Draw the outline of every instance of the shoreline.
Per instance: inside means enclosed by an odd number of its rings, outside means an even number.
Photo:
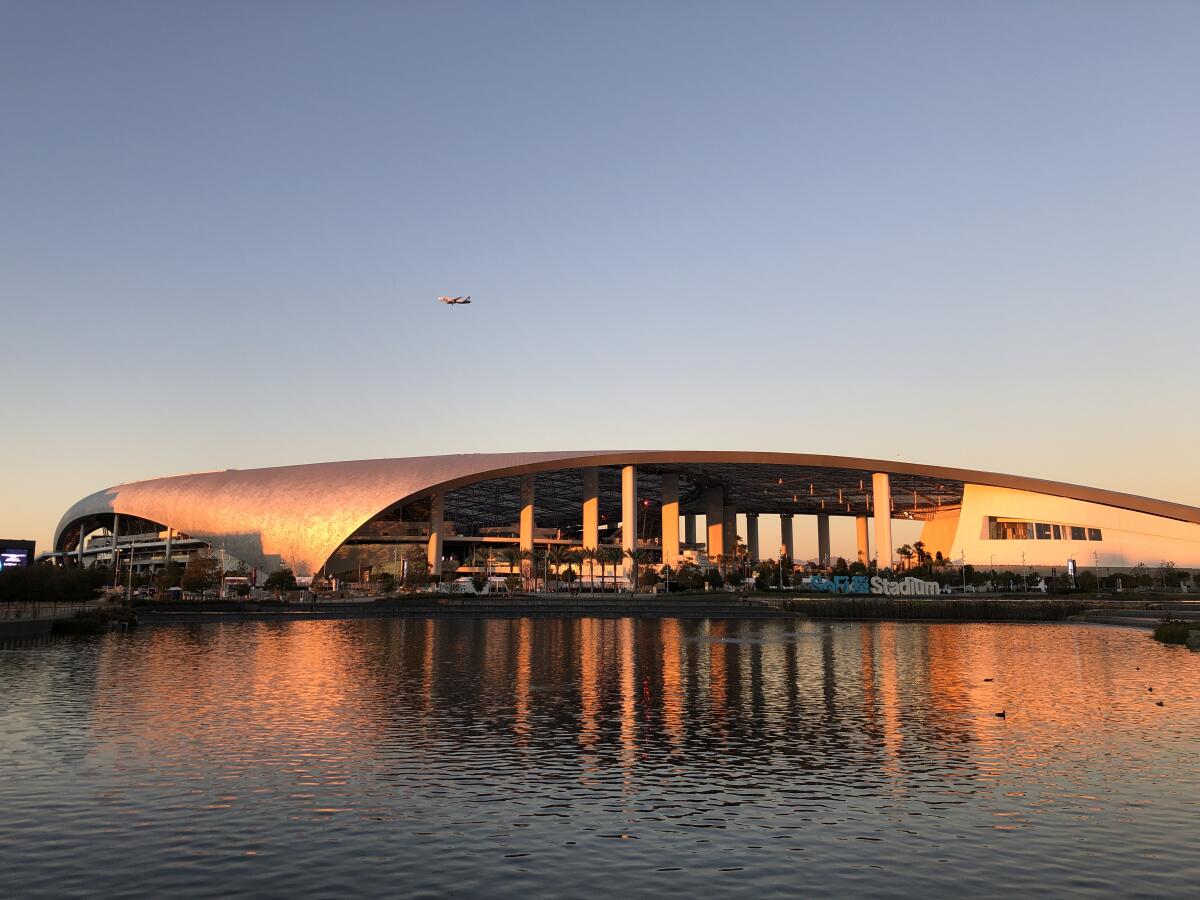
[[[278,622],[322,620],[438,618],[554,618],[801,619],[821,621],[922,622],[931,623],[1066,622],[1152,629],[1166,619],[1200,620],[1200,603],[1173,596],[1144,597],[1136,600],[1018,595],[999,595],[987,597],[879,598],[822,595],[748,596],[702,594],[669,596],[586,595],[527,595],[495,597],[421,595],[384,598],[339,599],[306,603],[206,600],[140,604],[132,608],[141,626],[245,621]],[[70,617],[55,617],[0,620],[0,638],[23,638],[49,634],[55,623]]]
[[[300,604],[284,604],[219,601],[144,605],[136,608],[141,624],[189,624],[220,621],[282,621],[407,618],[683,618],[809,619],[816,621],[1025,622],[1079,622],[1153,628],[1162,618],[1200,618],[1200,603],[1188,604],[1162,598],[1131,601],[1001,595],[993,598],[838,598],[805,596],[730,598],[698,595],[675,598],[610,596],[596,598],[545,595],[497,599],[474,597],[409,597],[392,600],[363,600]]]

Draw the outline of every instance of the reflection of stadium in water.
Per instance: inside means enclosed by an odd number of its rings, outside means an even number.
[[[562,740],[597,758],[612,753],[625,764],[677,754],[718,752],[728,741],[813,770],[852,764],[873,777],[898,771],[908,746],[937,746],[947,759],[971,768],[976,746],[992,740],[994,710],[1015,702],[1045,723],[1069,724],[1074,712],[1042,694],[1047,678],[1094,707],[1112,696],[1105,642],[1089,639],[1062,661],[1070,671],[1033,673],[1014,664],[1013,640],[1027,651],[1055,631],[1038,626],[870,624],[844,625],[743,620],[703,622],[618,619],[403,620],[249,625],[212,631],[200,628],[154,629],[145,653],[130,663],[115,646],[100,675],[104,693],[123,694],[129,681],[157,686],[133,697],[142,712],[144,752],[157,753],[163,743],[213,740],[209,753],[241,755],[241,743],[274,731],[319,736],[323,724],[348,716],[354,721],[338,743],[346,755],[368,757],[403,733],[421,743],[451,738],[462,726],[485,730],[513,751]],[[231,702],[254,712],[244,735],[219,711]],[[197,724],[222,717],[229,727],[212,733]],[[1003,686],[983,681],[1001,672]],[[237,659],[252,645],[249,663]]]
[[[0,656],[0,745],[10,777],[0,782],[10,880],[85,886],[94,892],[186,893],[199,871],[229,873],[230,884],[265,894],[320,892],[332,884],[378,895],[400,882],[415,893],[593,893],[707,890],[719,874],[755,896],[808,883],[833,896],[856,892],[943,895],[995,885],[1063,892],[1084,883],[1166,895],[1191,882],[1185,868],[1160,862],[1187,858],[1196,788],[1186,777],[1198,760],[1200,657],[1158,646],[1140,631],[1069,625],[808,623],[791,620],[471,619],[459,618],[162,626]],[[1096,852],[1125,842],[1130,853]]]

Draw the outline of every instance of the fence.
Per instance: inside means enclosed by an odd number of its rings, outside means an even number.
[[[22,602],[0,603],[0,621],[52,619],[68,618],[78,613],[95,609],[102,605],[102,600],[67,603],[39,602]]]

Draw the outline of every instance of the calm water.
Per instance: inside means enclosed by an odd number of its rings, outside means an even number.
[[[0,651],[0,894],[23,896],[103,893],[113,895],[473,894],[498,896],[802,892],[807,895],[964,896],[1025,892],[1164,895],[1192,893],[1200,879],[1200,654],[1158,646],[1141,630],[1059,625],[825,624],[762,621],[506,620],[406,620],[164,627]]]

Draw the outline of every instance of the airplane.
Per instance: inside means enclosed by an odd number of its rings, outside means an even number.
[[[465,297],[460,296],[456,297],[440,296],[438,297],[439,301],[445,304],[451,305],[470,304],[472,301],[469,295]]]

